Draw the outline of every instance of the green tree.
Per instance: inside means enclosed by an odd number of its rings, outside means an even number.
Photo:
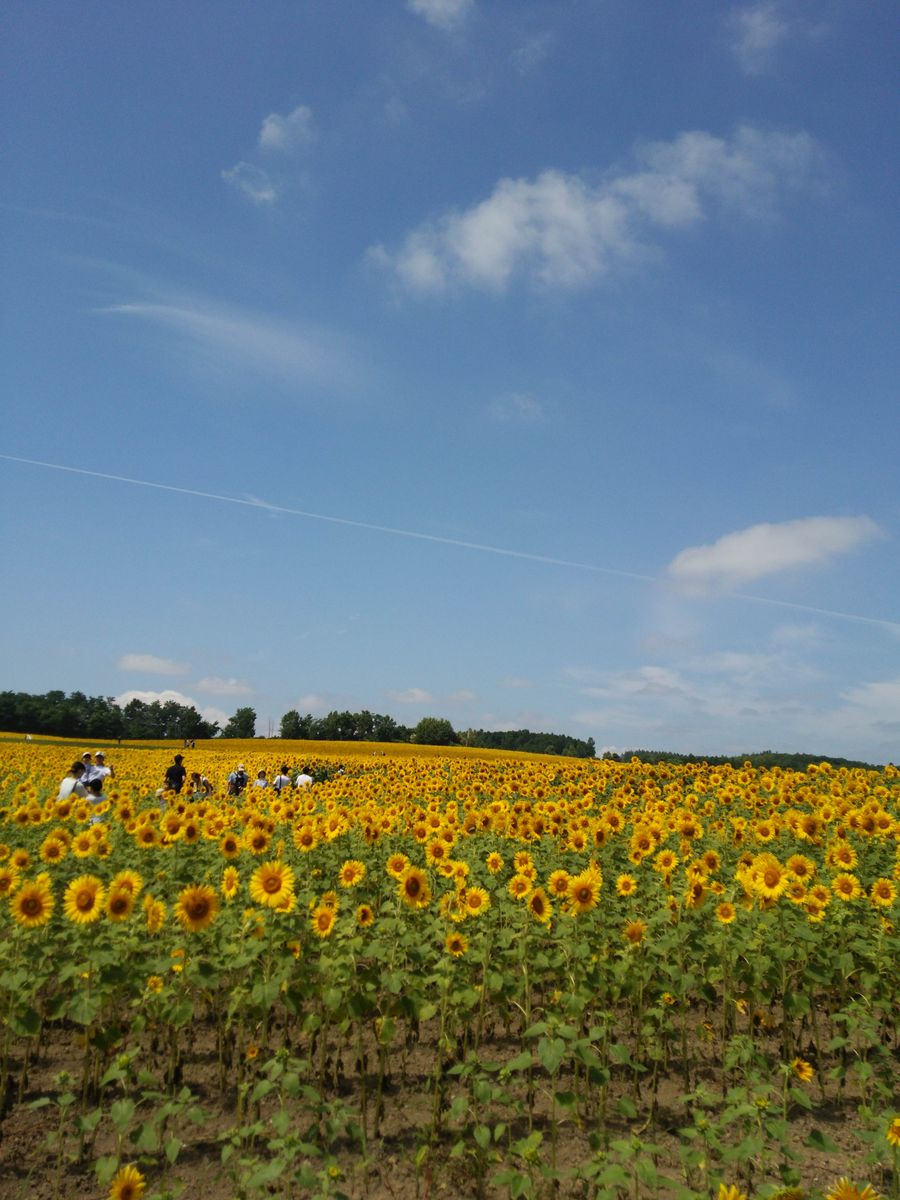
[[[436,717],[423,717],[413,731],[412,740],[418,744],[437,745],[435,746],[454,744],[459,740],[449,720]]]
[[[239,707],[222,730],[221,736],[225,738],[246,739],[254,737],[257,714],[251,706]]]

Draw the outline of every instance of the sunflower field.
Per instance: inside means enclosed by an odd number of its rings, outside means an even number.
[[[298,1198],[505,1197],[838,1200],[900,1196],[900,773],[810,765],[806,771],[557,759],[484,752],[451,756],[408,748],[274,742],[206,743],[184,752],[186,767],[210,781],[194,794],[161,789],[172,745],[112,747],[104,797],[57,796],[77,744],[2,742],[0,751],[0,1199],[49,1200],[110,1196],[115,1200]],[[258,770],[274,779],[282,762],[312,768],[310,786],[254,787]],[[250,786],[230,796],[225,782],[240,756]]]

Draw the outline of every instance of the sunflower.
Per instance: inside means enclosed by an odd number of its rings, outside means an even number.
[[[221,887],[221,891],[226,900],[231,900],[236,896],[239,890],[240,882],[240,878],[239,873],[235,867],[231,866],[227,866],[223,872]]]
[[[122,869],[115,875],[110,883],[110,890],[117,889],[129,891],[136,899],[139,895],[144,885],[144,881],[142,877],[138,872],[128,869]]]
[[[569,886],[572,878],[568,872],[563,869],[557,869],[552,872],[548,879],[547,884],[550,894],[559,898],[564,898],[568,896],[569,892]]]
[[[27,928],[36,928],[46,924],[50,920],[55,903],[49,884],[41,879],[25,883],[15,892],[10,901],[10,908],[14,921]]]
[[[387,861],[385,869],[389,875],[398,880],[400,879],[410,864],[409,858],[403,853],[398,852],[390,855]]]
[[[887,1129],[885,1136],[889,1144],[894,1147],[900,1147],[900,1115],[895,1115]]]
[[[71,848],[73,854],[77,857],[88,857],[93,853],[95,844],[94,840],[90,832],[86,830],[83,830],[74,837]]]
[[[48,865],[54,865],[62,860],[67,855],[67,846],[54,836],[48,836],[41,845],[39,853],[41,860]]]
[[[310,921],[314,933],[319,937],[323,939],[330,936],[336,921],[336,914],[334,910],[330,908],[319,906],[313,910]]]
[[[135,1166],[129,1164],[119,1169],[112,1182],[109,1194],[109,1200],[141,1200],[146,1186],[145,1178]]]
[[[720,1183],[717,1195],[716,1200],[747,1200],[747,1196],[735,1185],[727,1185]]]
[[[244,840],[244,845],[255,857],[267,851],[270,839],[268,832],[266,830],[258,828],[250,828],[245,831]]]
[[[136,840],[139,847],[146,850],[155,848],[159,843],[159,835],[157,830],[151,825],[144,825],[139,830],[137,834]]]
[[[486,859],[486,864],[488,871],[492,874],[496,874],[503,869],[504,863],[502,858],[498,852],[491,852]]]
[[[593,874],[587,871],[571,878],[568,891],[570,912],[579,915],[595,908],[599,900],[600,886]]]
[[[342,865],[339,872],[339,882],[342,887],[348,888],[352,888],[362,881],[366,873],[366,867],[360,860],[347,860]]]
[[[751,872],[751,879],[754,890],[763,898],[769,900],[776,900],[785,890],[789,882],[787,872],[781,863],[772,854],[761,854],[755,859]]]
[[[468,946],[467,938],[457,931],[451,931],[447,936],[445,942],[445,948],[448,953],[455,957],[459,957],[466,953]]]
[[[723,924],[730,924],[736,919],[736,910],[733,904],[727,901],[719,904],[715,910],[715,914],[718,921]]]
[[[528,898],[528,908],[534,918],[543,924],[549,925],[552,917],[552,907],[550,899],[543,888],[539,887],[532,891]]]
[[[860,898],[864,893],[859,881],[855,875],[848,873],[839,873],[832,881],[832,890],[838,898],[846,902]]]
[[[799,1080],[804,1083],[810,1082],[814,1076],[814,1070],[812,1066],[809,1062],[798,1057],[796,1057],[792,1060],[791,1067],[794,1073]]]
[[[279,908],[287,898],[293,895],[295,877],[291,867],[276,860],[262,864],[254,870],[249,883],[249,891],[252,901],[270,908]]]
[[[623,931],[623,937],[633,946],[639,946],[643,942],[647,927],[645,922],[638,920],[626,922]]]
[[[235,858],[240,854],[241,848],[240,838],[232,831],[227,831],[221,838],[219,844],[219,850],[221,855],[227,859],[231,859]]]
[[[794,854],[788,858],[786,865],[787,869],[792,872],[797,879],[807,882],[811,880],[816,872],[816,864],[809,858],[800,854]]]
[[[371,926],[374,923],[375,917],[374,911],[370,905],[364,903],[359,905],[356,911],[356,920],[358,925],[363,928]]]
[[[637,881],[633,875],[627,874],[621,874],[616,881],[616,890],[618,895],[624,897],[632,895],[637,889]]]
[[[528,876],[517,872],[510,880],[508,884],[508,893],[515,899],[523,899],[527,897],[532,890],[533,886],[532,881]]]
[[[100,916],[103,908],[105,895],[102,881],[94,875],[86,874],[72,880],[65,889],[63,900],[64,913],[67,919],[77,924],[85,924],[95,922]]]
[[[402,901],[410,907],[417,908],[425,908],[431,900],[431,891],[424,871],[416,867],[409,867],[400,878],[398,885],[398,893]]]
[[[315,829],[313,825],[307,822],[299,825],[293,830],[293,841],[296,849],[303,853],[307,853],[314,849],[318,843],[319,839]]]
[[[146,895],[143,903],[146,922],[147,933],[158,933],[164,926],[167,913],[166,905],[162,901],[154,900],[151,896]]]
[[[115,888],[111,887],[106,898],[106,914],[110,921],[117,922],[127,920],[132,914],[135,902],[135,898],[131,891],[121,888]]]
[[[19,880],[20,872],[15,868],[7,865],[0,868],[0,896],[10,896],[15,890]]]
[[[893,882],[886,878],[879,878],[873,884],[870,891],[870,899],[873,904],[882,907],[889,907],[893,904],[897,894],[897,890]]]
[[[491,902],[490,897],[486,889],[479,887],[470,887],[464,890],[463,899],[463,904],[467,915],[473,917],[480,914],[490,907]]]
[[[826,1195],[826,1200],[878,1200],[878,1195],[872,1187],[867,1184],[863,1188],[859,1188],[846,1177],[841,1177],[835,1181],[830,1190]]]
[[[175,916],[184,929],[195,932],[208,928],[216,918],[219,907],[218,897],[212,887],[205,885],[189,885],[180,892],[175,908]]]
[[[153,974],[148,977],[146,984],[146,990],[155,994],[159,994],[164,989],[164,981],[160,975]]]
[[[660,873],[666,875],[670,874],[675,868],[678,862],[678,858],[674,851],[670,849],[663,849],[657,853],[654,859],[654,869]]]

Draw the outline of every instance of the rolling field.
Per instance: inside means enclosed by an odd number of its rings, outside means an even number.
[[[899,772],[837,769],[814,763],[804,772],[572,760],[455,749],[269,741],[205,743],[183,751],[187,769],[209,777],[212,795],[157,794],[177,745],[106,747],[115,774],[100,804],[56,792],[81,743],[0,742],[0,1198],[303,1197],[696,1197],[858,1200],[900,1195],[900,836]],[[260,768],[272,779],[282,763],[312,768],[313,786],[276,791],[251,786]],[[241,760],[251,781],[242,796],[227,795],[226,777]]]

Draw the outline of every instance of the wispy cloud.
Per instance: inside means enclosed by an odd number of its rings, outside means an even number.
[[[527,74],[541,64],[550,54],[555,39],[553,34],[549,32],[541,32],[529,36],[513,51],[512,60],[515,67],[523,75]]]
[[[258,139],[259,148],[265,151],[287,153],[310,144],[314,138],[313,114],[311,108],[305,105],[300,105],[286,115],[271,113],[263,120]]]
[[[490,196],[463,212],[451,212],[409,233],[400,249],[391,253],[382,244],[369,249],[369,260],[394,272],[401,283],[413,291],[437,293],[456,285],[503,293],[518,276],[544,287],[565,288],[585,287],[646,253],[652,233],[693,227],[718,210],[746,219],[773,218],[784,193],[810,183],[822,155],[814,140],[806,133],[767,132],[744,124],[728,139],[700,131],[684,132],[671,141],[645,144],[635,150],[635,170],[610,172],[600,184],[556,170],[546,170],[535,179],[501,179]]]
[[[358,375],[354,366],[355,354],[341,337],[327,330],[298,322],[292,322],[258,313],[179,296],[164,301],[125,303],[105,307],[101,312],[140,320],[172,331],[184,342],[208,356],[207,361],[216,366],[224,362],[288,383],[310,382],[331,387],[345,387],[358,381]]]
[[[118,669],[125,671],[170,676],[180,676],[189,673],[190,665],[154,655],[143,653],[128,653],[121,656],[116,664]]]
[[[388,691],[389,698],[396,703],[406,705],[427,703],[431,703],[434,699],[431,693],[423,689],[416,687],[412,687],[407,689],[398,691]]]
[[[201,679],[194,685],[198,691],[214,695],[227,696],[245,696],[253,694],[254,690],[251,686],[235,678],[225,678],[214,676],[208,676]]]
[[[528,678],[522,677],[509,677],[500,681],[500,686],[504,688],[516,690],[532,688],[536,686],[534,681]]]
[[[190,707],[197,707],[196,701],[190,696],[176,690],[166,689],[161,691],[145,690],[127,690],[114,698],[117,705],[124,707],[134,699],[146,704],[157,702],[164,703],[172,701],[178,704]]]
[[[475,6],[474,0],[408,0],[407,7],[413,12],[422,17],[430,24],[439,29],[447,31],[452,31],[460,27],[474,10]]]
[[[780,5],[773,0],[762,0],[759,2],[744,6],[729,14],[727,20],[731,41],[731,48],[745,74],[753,76],[763,73],[770,65],[776,50],[788,37],[791,26],[784,16]]]
[[[545,418],[545,411],[540,402],[530,393],[506,393],[493,399],[487,406],[487,414],[492,421],[503,424],[526,425],[540,424]]]
[[[703,592],[713,589],[731,589],[776,573],[800,567],[822,564],[884,534],[877,524],[867,516],[855,517],[813,517],[777,523],[765,523],[725,535],[712,544],[690,547],[679,552],[667,568],[668,577],[692,591]]]
[[[253,164],[241,161],[234,166],[221,172],[222,178],[256,205],[263,207],[271,205],[278,199],[278,190],[267,172]]]

